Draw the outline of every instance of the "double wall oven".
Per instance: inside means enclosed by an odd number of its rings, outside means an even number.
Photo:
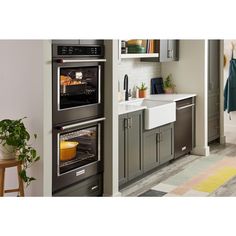
[[[104,109],[103,103],[104,98],[103,94],[104,78],[104,45],[58,44],[52,44],[53,64],[53,73],[52,77],[53,81],[53,114],[52,118],[53,124],[53,183],[53,194],[58,196],[58,192],[62,192],[75,184],[79,184],[83,181],[88,181],[88,178],[100,175],[103,171],[103,135]],[[101,186],[95,185],[91,187],[91,192],[97,192],[101,193]]]

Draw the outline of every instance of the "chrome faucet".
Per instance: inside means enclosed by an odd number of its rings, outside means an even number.
[[[129,75],[125,74],[124,79],[124,84],[125,96],[125,100],[128,101],[129,94],[128,93],[128,76]]]

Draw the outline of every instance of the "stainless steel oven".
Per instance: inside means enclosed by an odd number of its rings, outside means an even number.
[[[58,191],[75,183],[102,172],[103,170],[103,126],[103,122],[106,118],[100,118],[78,123],[73,123],[69,125],[60,126],[56,126],[53,130],[53,193]]]
[[[103,102],[104,62],[106,61],[104,58],[104,47],[101,45],[65,45],[52,45],[53,55],[53,76],[52,74],[53,82],[53,124],[56,124],[72,122],[80,120],[92,119],[96,117],[102,116],[104,111]]]

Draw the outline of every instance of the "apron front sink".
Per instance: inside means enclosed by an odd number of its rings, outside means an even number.
[[[174,102],[160,101],[146,99],[142,99],[144,100],[135,101],[128,104],[126,105],[140,106],[145,107],[144,112],[144,125],[147,130],[151,129],[170,123],[174,122],[176,119],[176,103]]]

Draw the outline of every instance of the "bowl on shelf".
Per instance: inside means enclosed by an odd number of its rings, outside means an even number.
[[[141,46],[142,44],[142,40],[141,40],[135,39],[137,40],[128,40],[127,43],[128,46],[136,46],[134,45]]]

